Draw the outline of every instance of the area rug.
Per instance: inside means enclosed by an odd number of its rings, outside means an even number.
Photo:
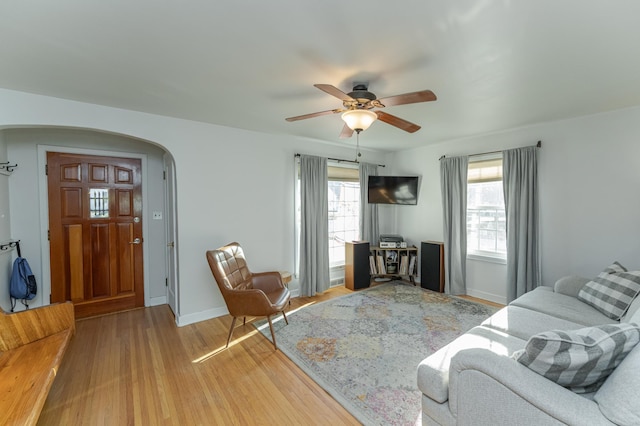
[[[287,314],[289,325],[279,315],[274,323],[278,348],[364,425],[412,425],[421,423],[421,393],[417,387],[417,366],[426,357],[492,315],[497,309],[489,306],[427,290],[400,282],[392,282],[305,307]],[[254,323],[265,336],[270,337],[270,330],[265,320]]]

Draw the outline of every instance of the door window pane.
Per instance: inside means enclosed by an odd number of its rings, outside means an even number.
[[[90,218],[109,218],[109,193],[108,189],[93,188],[89,190],[89,208]]]

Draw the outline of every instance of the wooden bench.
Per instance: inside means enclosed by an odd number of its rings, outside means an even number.
[[[64,354],[75,331],[75,322],[73,304],[66,302],[9,314],[0,309],[0,425],[35,425],[38,419]]]

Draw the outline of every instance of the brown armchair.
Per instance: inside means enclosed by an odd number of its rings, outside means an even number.
[[[274,348],[277,349],[276,341],[271,318],[276,313],[281,312],[287,324],[288,322],[284,309],[290,298],[290,292],[284,285],[279,272],[251,273],[247,265],[242,248],[236,241],[223,247],[213,250],[207,251],[206,256],[214,277],[218,285],[229,311],[233,318],[229,332],[226,348],[229,344],[237,318],[242,316],[246,322],[246,316],[266,316],[269,323]]]

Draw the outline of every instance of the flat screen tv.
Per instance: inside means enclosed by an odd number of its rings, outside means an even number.
[[[368,185],[368,202],[376,204],[389,204],[412,205],[416,205],[418,196],[418,176],[369,176]]]

